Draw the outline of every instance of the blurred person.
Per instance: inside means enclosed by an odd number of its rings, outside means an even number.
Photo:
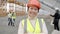
[[[53,15],[49,15],[53,17],[54,17],[53,23],[54,25],[54,29],[59,31],[59,21],[60,17],[59,10],[58,8],[55,8],[56,13]]]
[[[9,12],[8,15],[8,22],[9,20],[8,26],[11,25],[12,25],[12,12]]]
[[[28,12],[28,18],[22,20],[19,25],[18,34],[48,34],[48,32],[44,19],[40,18],[42,19],[38,19],[37,16],[39,12],[39,9],[41,9],[41,5],[40,2],[39,2],[36,0],[33,0],[29,1],[27,5],[28,9],[27,12],[28,10],[27,14]]]
[[[12,14],[12,24],[13,22],[12,26],[16,26],[14,25],[16,17],[16,13],[14,11]]]

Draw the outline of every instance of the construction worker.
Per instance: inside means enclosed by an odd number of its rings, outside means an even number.
[[[12,26],[14,26],[14,21],[15,23],[16,16],[15,12],[13,12],[12,15]]]
[[[8,26],[11,25],[12,25],[12,12],[9,12],[8,15],[8,22],[9,20]]]
[[[59,10],[58,8],[55,8],[56,13],[53,15],[49,15],[55,18],[54,19],[53,23],[54,25],[54,29],[59,31],[59,21],[60,17]]]
[[[28,10],[28,18],[26,19],[22,19],[24,20],[20,21],[18,32],[18,34],[48,34],[47,28],[45,23],[44,20],[45,19],[38,19],[37,16],[39,12],[39,10],[41,7],[41,5],[38,0],[30,0],[27,5],[28,9],[27,12]]]

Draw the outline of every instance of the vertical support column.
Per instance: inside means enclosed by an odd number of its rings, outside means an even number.
[[[7,3],[7,12],[9,12],[9,3]]]

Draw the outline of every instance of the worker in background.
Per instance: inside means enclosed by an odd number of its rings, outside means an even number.
[[[9,20],[8,26],[12,25],[12,12],[9,12],[8,15],[8,22]]]
[[[58,8],[55,8],[56,13],[53,15],[49,15],[55,18],[54,19],[53,23],[54,25],[54,29],[59,31],[59,21],[60,17],[59,10]]]
[[[18,32],[18,34],[48,34],[47,28],[45,23],[44,20],[45,19],[38,19],[37,16],[39,12],[39,9],[41,9],[41,5],[39,1],[37,0],[30,0],[27,5],[28,8],[27,12],[28,10],[27,14],[28,12],[28,18],[24,19],[21,21],[20,22]]]
[[[16,26],[14,25],[16,17],[16,13],[14,11],[12,14],[12,26]]]

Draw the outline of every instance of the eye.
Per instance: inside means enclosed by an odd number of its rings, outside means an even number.
[[[32,10],[34,9],[30,7],[29,9]]]
[[[33,9],[36,11],[38,11],[38,9]]]
[[[36,8],[35,10],[37,10]]]
[[[32,7],[31,9],[33,9]]]

